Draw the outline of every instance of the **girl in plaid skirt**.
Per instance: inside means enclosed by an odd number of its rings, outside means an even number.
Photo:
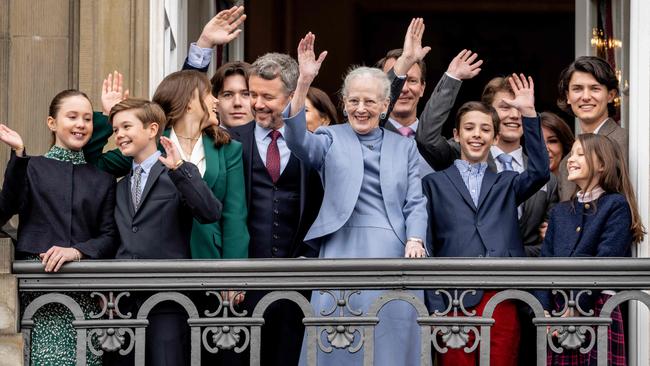
[[[568,180],[575,182],[580,189],[571,200],[560,203],[552,209],[541,255],[547,257],[626,257],[631,255],[631,244],[641,242],[645,232],[637,209],[635,195],[629,180],[626,164],[617,145],[604,135],[584,134],[577,137],[567,162]],[[617,306],[611,315],[612,323],[608,330],[608,365],[626,365],[624,331],[624,326],[620,310]],[[564,350],[560,355],[549,350],[548,365],[596,365],[597,349],[595,344],[589,353],[583,354],[576,350]],[[604,304],[614,293],[610,291],[592,291],[592,295],[582,294],[577,300],[579,307],[585,311],[594,310],[594,316],[598,317]],[[544,291],[539,299],[548,311],[564,309],[564,298],[560,295],[553,297],[549,291]],[[569,315],[579,313],[568,308]],[[582,346],[588,344],[588,338]],[[557,338],[553,339],[558,346]]]

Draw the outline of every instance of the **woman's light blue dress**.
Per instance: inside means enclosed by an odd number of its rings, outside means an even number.
[[[341,229],[321,239],[319,258],[400,258],[404,256],[405,247],[393,230],[388,219],[380,186],[380,154],[384,131],[378,128],[365,135],[357,135],[361,143],[364,163],[364,173],[362,186],[354,210],[349,219]],[[420,329],[416,321],[417,313],[411,305],[403,301],[392,301],[383,306],[379,314],[379,323],[375,326],[374,365],[399,366],[420,365]],[[346,349],[334,349],[331,353],[322,352],[317,344],[309,345],[318,349],[318,366],[331,365],[338,366],[363,364],[364,347],[355,353],[351,353]],[[335,306],[335,300],[330,294],[313,291],[311,302],[316,316],[322,316],[333,308],[337,309],[329,317],[340,317],[340,308]],[[350,310],[363,312],[364,317],[370,306],[383,291],[367,290],[350,296]],[[306,344],[304,339],[300,365],[306,365]],[[321,341],[325,345],[329,345],[326,332],[320,332]],[[418,298],[423,299],[423,291],[412,291]],[[359,342],[360,336],[356,333],[352,348]],[[348,309],[344,308],[343,316],[353,316]],[[340,291],[334,290],[330,292],[340,298]],[[343,182],[327,182],[331,184],[346,184]]]

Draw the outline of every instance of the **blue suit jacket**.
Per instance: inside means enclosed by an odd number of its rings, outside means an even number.
[[[361,188],[364,172],[362,147],[354,131],[348,123],[320,128],[313,133],[307,131],[304,110],[285,121],[285,138],[291,151],[304,162],[319,171],[324,186],[324,198],[318,216],[308,232],[305,239],[310,245],[317,246],[318,242],[313,240],[330,234],[338,230],[348,221],[355,207]],[[414,141],[393,133],[384,133],[381,150],[380,169],[380,182],[386,211],[393,230],[404,244],[409,236],[425,239],[427,221],[426,202],[422,194],[419,176],[417,148]]]
[[[525,257],[517,216],[517,206],[534,194],[548,181],[550,176],[548,155],[542,138],[539,118],[524,118],[523,122],[526,145],[526,153],[529,159],[527,169],[521,174],[511,171],[505,171],[497,174],[486,168],[477,205],[475,205],[458,169],[453,165],[442,172],[434,172],[423,179],[423,190],[428,200],[429,222],[429,241],[432,246],[431,250],[434,257]],[[447,299],[428,292],[426,296],[431,309],[443,310]],[[464,300],[465,306],[474,306],[480,301],[482,291],[475,296],[466,296]]]

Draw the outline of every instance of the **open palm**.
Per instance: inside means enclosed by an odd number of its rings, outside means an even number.
[[[310,32],[300,41],[298,48],[298,59],[300,75],[304,80],[310,82],[314,80],[318,73],[322,63],[327,55],[327,51],[322,51],[317,60],[314,51],[315,35]]]
[[[18,149],[23,147],[23,141],[20,135],[15,131],[3,124],[0,124],[0,141],[1,141],[8,145],[13,149]]]
[[[513,73],[508,79],[514,94],[515,98],[513,99],[504,98],[503,101],[510,106],[517,109],[525,116],[534,116],[535,112],[534,101],[535,103],[534,92],[534,85],[532,77],[527,77],[523,74],[518,75]]]
[[[197,44],[201,47],[206,48],[210,48],[219,45],[225,44],[233,40],[240,34],[242,30],[237,28],[242,24],[246,18],[243,6],[235,6],[231,8],[220,12],[215,16],[205,25]]]

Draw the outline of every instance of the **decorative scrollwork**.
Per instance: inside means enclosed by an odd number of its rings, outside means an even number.
[[[330,353],[333,351],[333,347],[339,349],[346,349],[347,347],[349,353],[355,353],[359,351],[363,344],[363,337],[362,333],[358,327],[350,325],[338,325],[336,326],[326,326],[321,329],[318,339],[319,346],[322,351],[326,353]],[[329,345],[323,344],[322,337],[323,332],[327,333],[326,339],[327,338]],[[359,335],[358,343],[354,344],[356,338],[355,333]]]
[[[464,346],[464,352],[468,353],[472,352],[477,348],[480,341],[480,334],[478,330],[475,326],[470,326],[452,325],[450,326],[438,326],[433,328],[432,335],[432,342],[435,349],[440,353],[446,353],[449,348],[454,349],[458,349]],[[474,333],[474,341],[472,345],[468,347],[467,344],[470,338],[470,333]],[[441,333],[441,340],[444,342],[445,346],[441,346],[438,342],[437,334]]]
[[[562,296],[563,300],[563,305],[562,309],[558,310],[554,310],[551,312],[553,316],[560,316],[568,311],[572,314],[572,313],[576,312],[583,316],[594,316],[594,310],[585,311],[580,305],[580,297],[584,295],[588,296],[592,294],[591,290],[581,290],[576,295],[574,290],[570,290],[567,296],[566,291],[562,290],[557,290],[555,289],[551,291],[553,295],[558,295]]]
[[[584,354],[589,353],[595,344],[596,336],[594,329],[590,326],[584,325],[580,326],[572,325],[568,326],[551,326],[547,336],[548,343],[553,352],[557,353],[561,353],[565,350],[574,350],[579,348],[579,351]],[[553,340],[553,333],[557,334],[559,346],[557,346]],[[581,347],[584,343],[587,337],[587,332],[589,335],[589,344],[585,347]]]
[[[93,292],[90,294],[91,298],[98,297],[102,308],[100,313],[96,314],[92,311],[89,315],[91,319],[98,319],[104,316],[108,313],[109,319],[113,320],[116,314],[118,318],[125,319],[130,318],[132,314],[129,312],[125,315],[120,312],[119,307],[119,303],[120,299],[124,296],[130,296],[130,292],[121,292],[115,298],[113,292],[111,291],[108,296],[108,298],[103,294],[99,292]]]
[[[349,291],[343,290],[339,290],[339,296],[336,296],[333,291],[329,290],[321,290],[320,293],[321,295],[326,294],[330,295],[334,301],[332,308],[325,310],[321,310],[321,316],[327,316],[331,315],[335,312],[338,307],[339,311],[339,316],[344,316],[344,310],[347,309],[352,315],[357,316],[362,315],[362,311],[352,309],[350,303],[350,299],[352,295],[359,295],[361,292],[358,290],[353,290]]]
[[[220,350],[227,350],[234,349],[235,353],[240,353],[247,348],[250,341],[250,333],[248,327],[238,326],[226,326],[212,327],[208,327],[204,329],[202,339],[204,347],[211,353],[216,353]],[[209,333],[213,333],[211,339],[215,346],[211,346],[208,340]],[[242,345],[238,347],[237,346],[243,335],[243,341],[244,341]]]
[[[476,316],[476,310],[468,311],[465,307],[463,301],[465,296],[469,294],[474,295],[476,294],[476,290],[463,290],[459,296],[457,288],[454,292],[453,298],[449,291],[441,289],[437,289],[435,292],[436,295],[444,295],[447,299],[448,304],[447,308],[442,311],[435,310],[434,313],[437,316],[445,316],[452,312],[454,317],[458,316],[458,311],[462,312],[466,316]]]
[[[93,329],[89,331],[89,336],[87,341],[90,351],[97,356],[102,356],[104,352],[114,352],[119,350],[119,354],[124,355],[130,353],[134,346],[135,342],[135,336],[133,330],[129,328],[108,328],[106,329]],[[92,341],[95,335],[101,347],[100,351],[96,349]],[[123,348],[126,342],[125,335],[128,334],[129,342],[125,348]]]
[[[237,317],[242,317],[247,315],[247,311],[245,310],[238,312],[234,307],[235,304],[227,299],[224,299],[220,292],[214,291],[206,291],[206,296],[213,295],[217,297],[218,301],[218,307],[213,313],[206,309],[204,312],[205,315],[209,317],[215,317],[223,311],[223,317],[226,318],[228,317],[228,312]],[[242,291],[238,291],[237,295],[245,293]]]

